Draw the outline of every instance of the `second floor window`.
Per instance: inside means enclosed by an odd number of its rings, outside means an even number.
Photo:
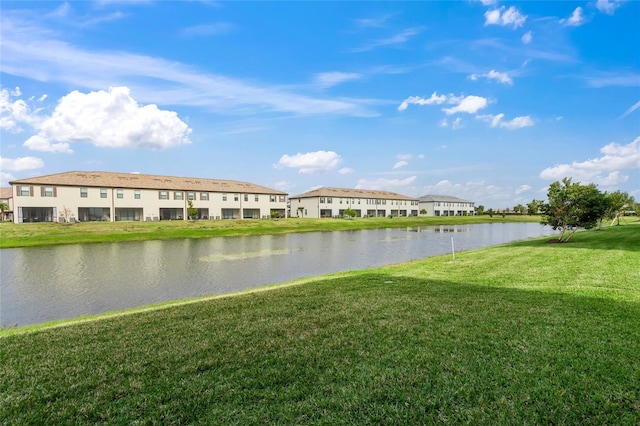
[[[80,194],[81,198],[88,198],[88,188],[80,188]]]
[[[117,189],[116,194],[118,199],[122,199],[123,197],[123,189]]]
[[[163,200],[167,200],[168,198],[168,191],[159,191],[159,199]]]
[[[134,198],[136,199],[140,199],[141,197],[141,191],[139,190],[135,190],[134,193]]]
[[[182,200],[183,198],[183,193],[180,191],[175,191],[174,194],[174,200]]]
[[[105,188],[101,188],[100,191],[100,197],[103,198],[107,198],[107,189]]]

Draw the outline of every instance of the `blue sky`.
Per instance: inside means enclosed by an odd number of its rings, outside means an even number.
[[[640,199],[640,1],[555,2],[437,1],[389,2],[313,2],[105,1],[3,1],[1,6],[0,75],[0,182],[5,186],[9,180],[72,170],[95,170],[243,180],[297,194],[322,186],[389,190],[411,196],[441,194],[458,196],[489,207],[501,208],[545,198],[547,185],[564,177],[597,184],[602,191],[623,190]]]

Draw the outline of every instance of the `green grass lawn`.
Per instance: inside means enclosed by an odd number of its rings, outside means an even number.
[[[595,231],[578,232],[567,244],[548,243],[549,237],[456,254],[455,263],[448,255],[380,268],[306,279],[270,289],[176,305],[26,332],[5,329],[0,338],[0,424],[328,424],[525,424],[640,425],[640,223]]]
[[[224,236],[258,235],[316,231],[330,231],[364,229],[433,225],[446,225],[503,222],[540,222],[540,216],[516,215],[490,217],[486,216],[450,217],[361,218],[353,219],[304,219],[292,218],[272,220],[216,220],[141,222],[91,222],[70,224],[52,223],[32,223],[24,224],[0,223],[0,248],[28,247],[65,244],[153,240],[188,238],[202,238]]]

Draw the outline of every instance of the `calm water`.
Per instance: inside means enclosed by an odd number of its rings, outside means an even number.
[[[0,324],[7,326],[15,324],[21,326],[117,310],[182,298],[226,293],[307,276],[385,265],[451,252],[451,240],[453,236],[455,252],[550,234],[554,231],[534,223],[512,223],[429,227],[293,234],[283,235],[77,245],[35,248],[5,249],[0,251],[1,278],[0,299]]]

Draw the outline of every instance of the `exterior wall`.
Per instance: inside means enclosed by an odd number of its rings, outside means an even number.
[[[179,209],[180,213],[176,218],[187,219],[188,198],[192,197],[193,207],[209,214],[200,214],[201,218],[219,219],[223,218],[222,209],[232,209],[237,212],[232,218],[241,218],[245,217],[258,218],[270,217],[271,211],[275,210],[285,213],[287,206],[286,196],[266,194],[226,194],[227,201],[223,201],[224,193],[212,192],[137,189],[123,188],[110,188],[65,186],[47,187],[53,189],[52,196],[43,196],[43,185],[23,185],[29,188],[29,196],[20,195],[21,185],[13,185],[14,215],[14,222],[18,223],[24,221],[23,208],[45,208],[52,213],[44,217],[38,217],[37,221],[60,221],[68,211],[68,220],[87,220],[80,213],[79,208],[106,208],[109,212],[108,220],[113,221],[118,220],[117,209],[142,209],[141,214],[136,216],[145,221],[162,220],[161,209]],[[166,199],[161,198],[160,193],[166,194]]]
[[[1,220],[13,221],[13,210],[14,212],[13,203],[14,205],[12,196],[11,198],[0,198],[0,203],[6,203],[8,206],[8,210],[4,213],[4,217],[1,218]]]
[[[455,216],[474,215],[474,203],[468,202],[419,202],[419,210],[426,209],[426,216]]]
[[[318,218],[335,217],[343,217],[345,209],[351,209],[356,211],[356,217],[375,216],[382,217],[386,217],[390,215],[399,216],[417,216],[419,211],[418,201],[398,200],[372,199],[337,197],[306,197],[304,198],[292,198],[290,201],[290,217],[297,217]]]

